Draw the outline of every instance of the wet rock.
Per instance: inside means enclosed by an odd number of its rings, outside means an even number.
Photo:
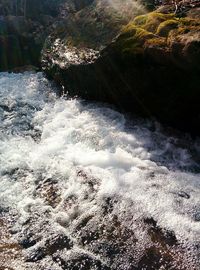
[[[43,248],[39,248],[37,249],[36,249],[30,253],[25,260],[27,261],[25,262],[36,262],[41,260],[46,256],[45,252]]]
[[[42,1],[36,0],[32,1],[28,0],[25,1],[5,0],[0,3],[0,71],[10,70],[14,70],[14,72],[20,72],[27,69],[23,66],[29,66],[28,70],[32,66],[40,67],[40,53],[46,37],[50,31],[50,27],[51,25],[59,15],[60,4],[65,1],[54,1],[48,0]]]
[[[200,221],[200,211],[198,212],[194,215],[194,220],[198,222]]]
[[[112,269],[110,268],[101,262],[101,261],[86,254],[76,254],[76,257],[68,260],[66,260],[61,257],[56,256],[56,257],[52,258],[61,265],[62,269],[83,270],[90,270],[94,269],[99,270],[108,270]]]
[[[150,226],[148,229],[148,233],[150,236],[152,241],[155,242],[159,243],[160,245],[165,246],[167,245],[172,246],[177,245],[177,240],[175,234],[171,231],[164,231],[158,226],[156,221],[152,218],[147,218],[143,221]]]
[[[102,206],[103,210],[105,214],[111,213],[113,210],[114,204],[117,203],[117,199],[116,198],[112,198],[108,197],[109,198],[106,198],[103,205]]]
[[[57,180],[56,182],[55,180],[50,178],[44,179],[43,179],[39,177],[39,179],[37,179],[36,184],[37,186],[35,195],[38,196],[42,197],[46,202],[48,204],[52,207],[55,208],[59,203],[61,201],[60,194],[57,184]]]
[[[55,42],[52,43],[43,50],[43,67],[48,76],[55,79],[58,83],[65,87],[71,96],[80,96],[89,100],[95,100],[115,104],[119,110],[125,110],[149,118],[154,117],[161,122],[176,128],[196,134],[200,134],[199,123],[199,108],[200,98],[198,87],[200,83],[198,74],[199,68],[200,51],[199,42],[200,38],[199,33],[200,22],[199,17],[192,20],[189,16],[184,18],[179,18],[172,14],[157,12],[156,11],[143,15],[137,17],[123,29],[123,30],[110,44],[100,51],[100,56],[95,59],[91,62],[85,61],[76,64],[68,62],[64,63],[63,58],[59,56],[65,53],[71,53],[76,56],[73,52],[74,47],[81,48],[99,47],[89,42],[84,45],[78,42],[76,37],[72,37],[73,48],[71,45],[66,45],[66,49],[62,52],[52,46]]]
[[[56,236],[47,240],[45,244],[45,253],[49,255],[53,255],[56,252],[63,249],[68,250],[72,248],[73,247],[73,243],[71,239],[65,235],[56,235]]]
[[[54,234],[45,239],[46,238],[43,239],[44,243],[40,242],[41,236],[40,237],[37,241],[33,239],[34,238],[28,236],[25,240],[21,241],[20,243],[23,247],[23,248],[27,249],[27,253],[26,260],[28,262],[36,262],[41,260],[47,256],[52,256],[59,251],[66,251],[72,248],[73,248],[73,243],[71,239],[67,236],[62,234]],[[37,249],[33,246],[37,244]]]
[[[2,215],[4,213],[9,212],[9,208],[8,207],[4,207],[0,206],[0,215]]]
[[[15,260],[22,260],[22,254],[20,245],[15,241],[12,239],[12,235],[9,230],[10,224],[9,225],[9,220],[6,216],[4,217],[0,217],[0,269],[8,269],[12,270],[11,264],[12,265],[13,264]]]
[[[117,269],[123,269],[124,264],[128,265],[127,260],[134,257],[134,247],[136,246],[137,240],[132,230],[126,227],[119,221],[117,216],[113,215],[112,217],[108,218],[107,214],[102,214],[103,218],[92,217],[84,223],[84,225],[82,228],[79,223],[79,230],[73,231],[73,236],[78,240],[78,244],[82,246],[94,254],[103,258],[110,263],[108,265],[112,269],[116,269],[117,262],[121,258],[120,262]],[[132,269],[131,267],[126,269]]]
[[[90,215],[88,216],[87,216],[81,220],[81,222],[76,226],[75,231],[77,231],[77,232],[81,229],[85,227],[87,224],[94,216]]]
[[[166,256],[164,259],[163,257],[159,251],[160,250],[153,247],[152,247],[148,249],[147,249],[145,253],[140,260],[136,269],[141,270],[156,270],[163,269],[160,267],[164,267],[164,270],[167,265],[167,269],[173,269],[175,270],[175,268],[173,268],[170,260],[171,259]]]
[[[190,198],[190,195],[187,193],[183,191],[180,191],[176,194],[178,194],[178,196],[183,198],[188,199]]]
[[[21,240],[19,243],[22,247],[26,249],[31,247],[35,245],[37,243],[35,239],[34,240],[33,235],[29,234],[31,235],[27,235],[27,237]]]
[[[11,70],[15,73],[20,73],[30,71],[34,72],[35,70],[35,72],[39,71],[39,68],[35,66],[31,65],[26,65],[24,66],[16,67]]]

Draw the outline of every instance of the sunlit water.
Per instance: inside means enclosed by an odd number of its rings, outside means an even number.
[[[30,73],[16,74],[0,73],[0,216],[9,232],[3,246],[0,241],[0,269],[40,269],[62,270],[67,269],[199,269],[200,231],[200,179],[198,159],[200,147],[199,143],[164,135],[154,123],[138,120],[126,120],[125,116],[105,106],[57,97],[56,90],[41,73],[34,74]],[[4,261],[4,253],[8,252],[5,242],[18,244],[17,256],[9,255]]]

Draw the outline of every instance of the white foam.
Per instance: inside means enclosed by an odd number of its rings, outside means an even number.
[[[101,205],[106,197],[115,196],[123,202],[124,208],[118,208],[119,215],[132,203],[133,216],[152,217],[157,221],[160,227],[174,231],[179,241],[192,245],[198,242],[200,238],[200,223],[195,217],[200,213],[200,173],[192,173],[192,167],[196,167],[196,163],[192,158],[187,149],[174,144],[172,138],[168,138],[158,131],[150,131],[147,124],[140,124],[128,123],[123,115],[108,108],[94,104],[85,104],[78,100],[68,100],[56,98],[51,86],[41,74],[9,74],[5,73],[0,75],[0,105],[10,107],[7,111],[1,111],[0,172],[0,201],[2,206],[14,209],[25,219],[29,210],[33,205],[38,211],[47,206],[44,200],[35,196],[35,183],[40,174],[44,179],[51,178],[56,179],[60,188],[61,201],[55,209],[50,209],[52,220],[65,222],[69,222],[76,217],[91,211],[98,211],[98,205]],[[93,194],[88,194],[91,198],[95,196],[92,200],[85,200],[86,188],[83,180],[76,176],[79,171],[95,181]],[[63,207],[63,203],[68,195],[75,195],[78,199],[80,209],[75,208],[65,215]],[[35,140],[35,129],[41,133],[40,141]],[[27,121],[31,124],[32,129],[27,130]],[[190,198],[185,198],[183,194],[187,194]],[[20,118],[23,111],[24,119]],[[16,106],[21,103],[24,106]],[[15,129],[19,132],[11,132]]]

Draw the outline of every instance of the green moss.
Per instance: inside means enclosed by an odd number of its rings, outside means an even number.
[[[168,20],[161,23],[160,24],[157,29],[156,34],[163,37],[167,37],[170,31],[174,29],[178,28],[179,23],[178,20],[172,19],[170,20]]]
[[[146,30],[139,27],[136,27],[133,23],[131,24],[130,24],[123,29],[123,31],[122,35],[120,35],[118,39],[115,43],[115,45],[114,45],[116,49],[121,51],[124,53],[132,53],[130,54],[136,53],[134,54],[142,53],[143,51],[142,46],[147,39],[150,38],[154,37],[154,35]]]
[[[161,23],[167,20],[169,20],[174,18],[174,14],[164,14],[156,12],[152,12],[148,14],[148,17],[146,23],[143,27],[145,29],[153,33],[155,33],[157,29],[160,24]]]
[[[122,32],[121,37],[126,38],[133,36],[134,36],[135,39],[142,39],[149,36],[149,35],[152,36],[152,33],[141,27],[136,26],[134,23],[130,23],[125,27],[123,28]]]
[[[156,12],[152,12],[148,14],[148,18],[151,20],[156,20],[163,21],[171,19],[175,17],[174,13],[166,13],[168,14],[158,12],[154,11]]]
[[[200,32],[200,20],[188,18],[186,17],[187,18],[182,18],[178,20],[178,24],[176,28],[177,29],[175,29],[169,33],[169,38],[172,38],[179,35],[183,35],[188,33],[191,32],[195,33],[196,32]]]
[[[166,21],[167,20],[172,20],[176,17],[175,16],[174,14],[165,14],[157,12],[152,12],[145,15],[142,15],[138,16],[134,19],[132,23],[143,28],[148,31],[155,33],[158,27],[161,23]]]
[[[200,20],[190,18],[186,17],[187,18],[180,18],[180,19],[179,21],[182,26],[186,26],[187,28],[187,26],[192,27],[200,27]]]
[[[139,29],[143,30],[143,29],[138,27],[132,23],[129,23],[127,26],[123,27],[122,31],[119,36],[118,39],[119,40],[125,40],[131,37],[135,37],[136,36]]]
[[[180,35],[189,33],[191,30],[191,28],[180,26],[178,28],[173,30],[169,32],[168,37],[171,38],[171,37]]]
[[[151,38],[147,40],[146,39],[145,46],[146,47],[154,46],[159,47],[166,47],[166,39],[162,37],[153,37],[155,38]]]
[[[135,37],[136,40],[140,40],[142,44],[147,38],[153,37],[151,36],[155,36],[150,32],[146,31],[146,30],[141,28],[137,28],[136,32]]]
[[[138,26],[144,26],[146,23],[148,19],[148,15],[139,15],[141,16],[137,16],[133,21],[134,24]]]
[[[198,31],[200,24],[198,20],[187,18],[183,18],[179,19],[173,14],[164,14],[156,12],[152,12],[145,15],[138,16],[131,22],[123,28],[120,35],[114,44],[115,48],[123,53],[135,54],[142,53],[145,47],[151,46],[160,47],[167,47],[169,44],[169,40],[170,40],[181,34],[185,34],[191,31]]]

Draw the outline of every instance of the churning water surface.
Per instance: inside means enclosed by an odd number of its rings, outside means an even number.
[[[199,269],[200,235],[200,170],[199,161],[200,144],[196,141],[164,135],[153,122],[138,120],[127,120],[125,116],[104,105],[89,103],[76,99],[59,98],[56,94],[56,88],[40,73],[28,73],[18,74],[0,73],[0,80],[0,247],[0,269],[42,269],[46,270],[81,269]]]

